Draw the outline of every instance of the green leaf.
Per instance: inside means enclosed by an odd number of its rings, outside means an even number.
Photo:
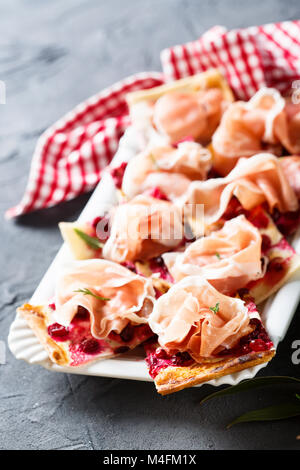
[[[217,251],[215,254],[218,259],[220,260],[221,258],[219,253]]]
[[[259,377],[243,381],[236,385],[231,386],[221,390],[213,393],[201,400],[200,404],[201,404],[213,398],[221,396],[230,395],[236,393],[258,388],[269,385],[283,384],[286,383],[300,383],[300,379],[292,377],[286,376],[271,376],[267,377]]]
[[[215,314],[219,312],[219,302],[217,302],[215,306],[216,307],[209,307],[210,310],[215,313]]]
[[[85,295],[90,295],[94,297],[103,301],[107,301],[111,300],[110,298],[106,298],[102,296],[93,293],[93,292],[86,288],[82,289],[78,289],[73,292],[77,292],[82,293]]]
[[[285,419],[293,417],[300,415],[300,403],[294,402],[296,403],[286,403],[282,404],[251,411],[246,413],[242,415],[237,418],[226,427],[229,428],[237,424],[246,422],[263,421],[271,421]]]
[[[300,401],[300,394],[296,394],[296,399],[297,397]]]
[[[161,168],[158,163],[157,161],[152,153],[150,153],[149,156],[153,163],[156,168],[156,169],[161,170]]]
[[[74,228],[74,230],[79,237],[84,241],[92,248],[96,250],[99,249],[103,247],[103,243],[100,242],[97,237],[94,237],[90,236],[84,232],[77,228]]]

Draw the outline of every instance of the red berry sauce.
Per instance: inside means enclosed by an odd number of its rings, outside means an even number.
[[[114,182],[117,189],[121,189],[123,180],[123,177],[128,163],[123,161],[119,167],[112,168],[110,171],[110,173],[112,177]]]
[[[158,347],[156,343],[147,343],[145,346],[145,350],[147,355],[146,360],[149,370],[150,376],[154,379],[160,371],[162,369],[172,366],[182,367],[191,365],[194,361],[191,357],[187,352],[179,352],[171,354],[162,348]]]
[[[69,332],[68,328],[64,327],[65,326],[58,324],[60,323],[54,323],[48,326],[48,333],[50,337],[56,341],[65,341],[69,339]]]
[[[93,337],[91,333],[90,315],[88,311],[82,307],[78,307],[78,311],[68,328],[56,323],[49,325],[48,332],[51,338],[57,342],[62,342],[69,341],[69,351],[72,359],[71,366],[77,366],[82,365],[90,360],[96,355],[103,351],[107,351],[111,350],[110,345],[104,340],[99,340]]]
[[[235,355],[239,356],[244,354],[248,354],[252,352],[257,352],[270,350],[274,346],[268,335],[261,321],[256,318],[252,318],[249,325],[253,327],[253,331],[247,335],[241,338],[238,344],[233,348],[224,350],[219,353],[219,356]],[[251,302],[250,308],[249,310],[253,309],[253,302]],[[256,305],[255,308],[256,311]]]
[[[153,187],[155,188],[150,189],[148,195],[151,197],[162,200],[169,201],[169,199],[163,191],[158,187]]]

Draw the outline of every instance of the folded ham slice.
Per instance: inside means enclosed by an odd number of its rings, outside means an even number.
[[[279,141],[274,128],[274,124],[279,118],[282,122],[282,112],[285,105],[285,101],[277,90],[268,88],[262,88],[247,102],[239,101],[231,104],[223,116],[219,126],[212,138],[212,144],[214,156],[214,168],[222,175],[226,175],[235,165],[238,159],[242,157],[250,157],[255,154],[267,150],[274,151],[278,147]]]
[[[188,352],[195,361],[201,362],[201,358],[210,358],[222,350],[232,348],[241,337],[252,331],[249,327],[250,316],[244,302],[239,299],[226,296],[219,292],[209,283],[199,276],[189,276],[177,283],[165,294],[158,299],[149,318],[150,329],[158,335],[159,344],[168,351]]]
[[[172,200],[180,196],[186,191],[191,180],[206,180],[207,174],[211,167],[211,153],[196,142],[187,142],[178,143],[177,148],[170,146],[151,147],[130,160],[126,168],[123,179],[122,190],[130,198],[150,188],[158,187]]]
[[[287,156],[280,159],[280,163],[283,169],[283,171],[290,185],[293,189],[295,193],[299,200],[300,200],[300,156]],[[299,127],[299,131],[300,133],[300,129]]]
[[[197,204],[204,204],[204,210],[205,226],[209,225],[219,220],[226,210],[232,197],[235,196],[239,201],[245,210],[249,210],[265,202],[267,203],[270,211],[276,208],[281,212],[296,211],[298,208],[298,201],[295,193],[287,179],[280,164],[280,160],[273,155],[266,153],[262,153],[247,159],[240,159],[233,170],[224,178],[218,178],[200,182],[195,181],[191,183],[188,190],[182,199],[182,203],[194,205]]]
[[[150,280],[133,273],[124,267],[110,261],[99,259],[79,261],[61,276],[58,281],[55,296],[55,303],[56,307],[55,316],[56,320],[60,325],[69,326],[77,312],[79,306],[85,308],[90,313],[91,323],[91,333],[96,338],[107,338],[112,331],[119,333],[130,323],[135,325],[147,322],[155,300],[155,294]],[[94,295],[77,292],[79,290],[87,290]]]
[[[300,103],[295,104],[289,99],[287,99],[283,110],[274,122],[274,133],[279,140],[282,145],[292,154],[300,154]]]
[[[203,237],[190,244],[186,250],[182,253],[167,253],[163,255],[164,261],[175,281],[178,281],[184,277],[191,275],[200,275],[206,279],[218,290],[223,293],[228,295],[236,293],[237,290],[247,285],[249,281],[261,278],[263,275],[261,259],[261,246],[262,240],[258,229],[247,220],[243,214],[229,221],[227,221],[222,229],[211,233],[209,236]]]
[[[164,252],[174,249],[181,241],[184,235],[182,212],[179,208],[167,201],[156,199],[152,197],[144,195],[138,195],[129,202],[117,206],[112,217],[112,222],[110,236],[104,246],[103,251],[103,256],[108,259],[118,262],[145,260],[158,256]]]
[[[216,129],[220,121],[228,102],[224,100],[224,95],[220,89],[216,88],[194,92],[175,91],[167,93],[160,97],[156,102],[154,107],[153,120],[157,129],[162,135],[166,135],[170,142],[176,142],[188,136],[192,137],[196,140],[202,143],[207,143]]]

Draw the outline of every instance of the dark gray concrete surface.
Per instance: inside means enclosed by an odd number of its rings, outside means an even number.
[[[160,70],[159,53],[162,48],[195,38],[215,24],[237,27],[279,20],[300,18],[300,1],[260,0],[245,1],[225,0],[126,0],[94,1],[67,0],[61,1],[12,0],[0,3],[0,79],[7,83],[7,105],[0,105],[0,166],[1,252],[0,339],[5,341],[17,306],[29,298],[62,243],[56,224],[60,219],[75,220],[88,198],[88,194],[53,209],[25,216],[17,221],[4,221],[3,214],[6,209],[19,201],[24,190],[32,153],[37,139],[44,129],[79,102],[109,84],[132,73],[145,70]],[[159,397],[151,383],[57,374],[17,361],[7,350],[7,363],[0,366],[0,449],[295,449],[300,447],[295,436],[300,433],[300,420],[296,418],[283,422],[249,424],[226,430],[226,424],[244,411],[287,400],[292,393],[290,388],[276,388],[215,400],[200,408],[199,400],[214,389],[208,386],[184,391],[169,397]],[[277,356],[263,373],[269,375],[286,374],[299,376],[300,366],[293,365],[291,359],[293,341],[300,338],[299,310],[284,342],[280,345]]]

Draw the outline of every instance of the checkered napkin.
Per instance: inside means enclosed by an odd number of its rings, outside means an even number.
[[[33,157],[27,187],[21,203],[5,212],[8,219],[37,209],[46,208],[90,190],[100,181],[102,170],[109,164],[118,146],[118,141],[130,123],[125,97],[127,92],[159,86],[166,81],[171,81],[198,73],[217,66],[227,79],[237,98],[244,100],[248,99],[262,86],[275,87],[284,93],[290,90],[293,82],[300,79],[300,21],[297,20],[227,31],[223,26],[215,26],[195,41],[165,49],[161,54],[163,73],[139,73],[119,82],[83,102],[52,126],[39,138]]]

